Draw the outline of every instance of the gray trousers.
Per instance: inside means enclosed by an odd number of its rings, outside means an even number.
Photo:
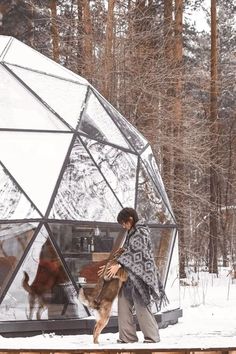
[[[153,314],[148,307],[140,301],[137,301],[134,296],[126,297],[125,298],[123,289],[121,289],[118,298],[118,319],[119,335],[119,339],[125,342],[137,342],[138,340],[136,329],[136,325],[134,321],[133,312],[133,308],[135,309],[136,315],[140,329],[144,335],[144,339],[149,339],[154,342],[158,342],[160,341],[158,325],[155,318]]]

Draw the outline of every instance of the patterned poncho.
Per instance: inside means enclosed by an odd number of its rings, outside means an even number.
[[[117,261],[122,265],[123,265],[128,273],[128,281],[125,287],[133,287],[139,296],[146,305],[150,305],[152,300],[156,302],[159,308],[163,300],[164,301],[168,301],[166,297],[165,292],[158,273],[154,258],[149,228],[142,222],[138,221],[128,233],[123,247],[124,251]]]

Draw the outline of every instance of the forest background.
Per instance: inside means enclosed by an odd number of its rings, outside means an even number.
[[[180,267],[180,277],[185,277],[185,270],[187,265],[206,266],[210,273],[218,273],[219,265],[236,267],[236,109],[236,5],[234,0],[71,0],[0,0],[0,34],[13,36],[34,48],[38,51],[85,78],[133,124],[138,128],[149,141],[157,160],[164,183],[175,214],[179,231]],[[204,14],[209,30],[199,30],[191,14],[200,12]]]

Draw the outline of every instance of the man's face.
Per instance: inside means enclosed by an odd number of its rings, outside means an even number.
[[[124,220],[121,224],[124,229],[129,230],[132,228],[133,224],[133,218],[131,217],[125,222]]]

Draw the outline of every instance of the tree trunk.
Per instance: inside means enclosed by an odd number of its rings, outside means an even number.
[[[174,176],[175,180],[174,197],[174,208],[177,221],[179,235],[180,249],[180,277],[185,279],[186,275],[185,271],[186,255],[186,250],[184,232],[184,209],[183,186],[182,182],[184,181],[184,168],[183,145],[183,125],[182,102],[182,84],[183,46],[183,39],[182,35],[183,29],[183,25],[182,21],[183,17],[183,0],[176,0],[175,3],[175,60],[176,74],[175,95],[174,108],[175,112],[174,131],[174,136],[176,143],[175,153],[174,158]]]
[[[165,107],[167,114],[167,116],[163,123],[164,138],[163,145],[163,179],[165,183],[166,187],[168,191],[168,195],[171,200],[173,199],[172,190],[173,192],[173,163],[174,159],[173,152],[173,148],[170,143],[173,138],[173,126],[171,117],[173,117],[174,109],[173,111],[174,89],[173,84],[172,75],[168,75],[166,79],[166,94],[167,98],[165,103]],[[165,45],[164,50],[165,56],[165,60],[169,69],[169,71],[173,71],[174,54],[173,51],[174,40],[173,21],[173,7],[172,0],[166,0],[164,3],[164,41]]]
[[[90,9],[90,1],[88,0],[83,0],[83,19],[84,31],[83,52],[83,57],[84,65],[82,71],[83,77],[84,75],[87,80],[92,81],[93,73],[93,54],[92,27],[92,23]]]
[[[3,23],[3,17],[4,17],[6,12],[9,10],[10,6],[9,2],[2,4],[0,4],[0,34],[6,35],[5,34],[3,28],[2,29]]]
[[[51,0],[50,4],[51,16],[51,31],[52,41],[53,59],[57,62],[59,62],[59,35],[57,25],[57,7],[56,0]]]
[[[33,48],[34,46],[34,26],[35,28],[34,23],[34,8],[32,4],[30,4],[28,5],[30,10],[29,11],[29,15],[27,19],[28,20],[29,38],[27,42],[29,46]]]
[[[108,99],[110,99],[109,95],[109,91],[111,95],[111,90],[112,84],[111,86],[112,78],[112,69],[113,65],[112,54],[113,45],[114,19],[114,9],[116,1],[117,0],[108,0],[108,12],[107,16],[106,35],[105,51],[104,66],[105,79],[104,82],[103,95]]]
[[[216,0],[211,0],[211,79],[210,102],[210,133],[211,139],[210,162],[210,202],[211,206],[210,215],[209,225],[210,229],[209,242],[209,272],[218,274],[217,253],[217,249],[218,227],[217,223],[218,199],[218,178],[216,168],[217,157],[218,153],[217,148],[218,126],[217,111],[217,97],[218,93],[217,86],[217,25],[216,4]]]
[[[83,54],[82,37],[82,33],[83,29],[82,22],[83,21],[82,16],[82,0],[77,0],[77,72],[80,76],[82,73]]]

